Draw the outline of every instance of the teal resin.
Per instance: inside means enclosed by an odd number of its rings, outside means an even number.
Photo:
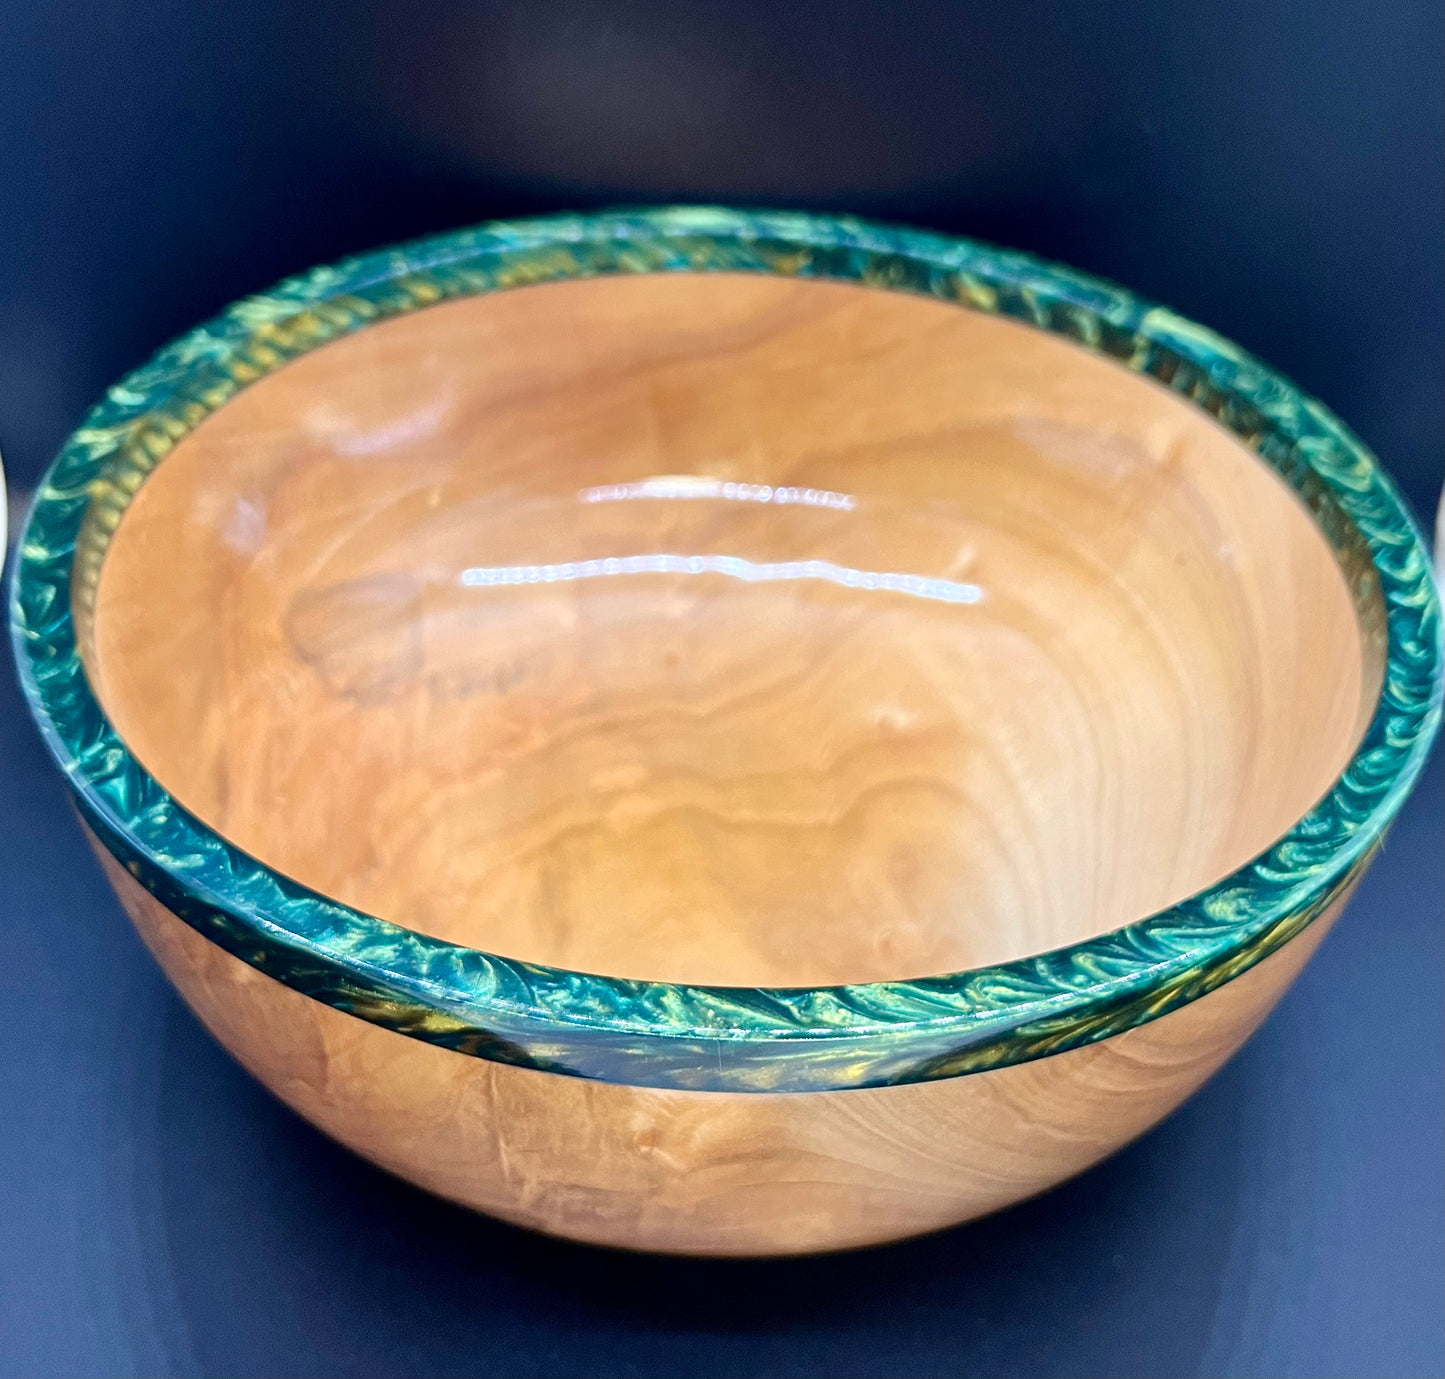
[[[159,901],[219,946],[311,998],[409,1036],[498,1062],[641,1086],[749,1092],[855,1088],[943,1078],[1024,1061],[1096,1041],[1158,1017],[1226,982],[1287,942],[1340,895],[1367,861],[1418,775],[1441,720],[1441,610],[1425,546],[1396,491],[1367,450],[1329,411],[1221,337],[1099,280],[1015,252],[851,219],[682,207],[490,224],[323,267],[240,303],[168,347],[110,391],[66,445],[44,480],[18,546],[10,621],[23,686],[42,732],[96,835]],[[311,349],[380,319],[460,296],[601,273],[745,271],[850,281],[994,312],[1058,334],[1173,388],[1235,433],[1298,492],[1339,557],[1367,638],[1385,665],[1379,704],[1356,755],[1327,796],[1267,852],[1202,894],[1103,937],[1000,966],[919,980],[811,989],[739,989],[622,980],[523,963],[430,938],[340,905],[269,870],[182,809],[130,754],[92,695],[81,662],[104,548],[131,497],[175,442],[249,383]]]

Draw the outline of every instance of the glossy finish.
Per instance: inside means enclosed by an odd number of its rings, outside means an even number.
[[[754,988],[853,985],[987,967],[1097,936],[1186,898],[1255,857],[1329,789],[1373,709],[1379,668],[1365,665],[1352,604],[1329,548],[1285,486],[1186,402],[1043,332],[950,305],[856,286],[734,274],[606,277],[472,297],[369,327],[258,382],[177,445],[125,511],[98,582],[91,679],[112,722],[138,759],[190,812],[277,873],[408,929],[535,964],[635,979]]]
[[[1220,338],[1106,285],[1016,255],[923,234],[789,215],[675,211],[493,226],[322,270],[239,305],[170,348],[111,394],[66,449],[43,487],[21,548],[12,618],[24,679],[49,739],[99,834],[161,899],[226,948],[310,995],[424,1039],[526,1065],[659,1085],[836,1087],[941,1075],[1004,1063],[1112,1034],[1217,984],[1283,942],[1371,849],[1416,773],[1439,716],[1439,610],[1421,541],[1374,462],[1326,411]],[[1384,692],[1353,770],[1267,855],[1201,894],[1106,937],[988,972],[842,991],[745,993],[577,976],[465,950],[370,919],[260,868],[182,810],[124,749],[89,692],[71,619],[72,585],[83,640],[107,538],[155,462],[212,411],[285,361],[375,320],[456,296],[596,273],[721,269],[856,280],[1025,319],[1164,381],[1245,437],[1305,498],[1342,561],[1371,646],[1389,640]]]
[[[568,1078],[455,1054],[364,1023],[288,989],[215,947],[169,913],[102,851],[109,876],[150,949],[197,1015],[246,1068],[307,1119],[367,1158],[442,1196],[524,1226],[597,1244],[660,1252],[726,1256],[789,1255],[875,1244],[956,1224],[1039,1192],[1093,1164],[1158,1121],[1214,1072],[1257,1026],[1323,939],[1344,896],[1292,943],[1223,987],[1164,1017],[1104,1041],[1034,1061],[960,1077],[854,1091],[806,1094],[689,1092]]]
[[[490,227],[310,274],[188,336],[114,391],[57,461],[22,540],[12,617],[26,688],[139,927],[202,1019],[280,1095],[361,1152],[456,1199],[565,1234],[652,1249],[776,1253],[863,1243],[965,1219],[1071,1174],[1158,1119],[1240,1043],[1293,975],[1338,906],[1413,781],[1440,718],[1440,612],[1419,538],[1373,461],[1329,414],[1217,337],[1101,284],[1000,251],[847,221],[673,210]],[[916,1192],[945,1140],[957,1143],[937,1184]]]

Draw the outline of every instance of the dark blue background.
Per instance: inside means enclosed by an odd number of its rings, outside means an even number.
[[[397,0],[0,0],[0,440],[13,483],[28,487],[93,396],[167,337],[285,273],[381,242],[493,216],[634,200],[711,200],[860,211],[1016,244],[1120,280],[1236,337],[1330,402],[1375,446],[1421,512],[1434,507],[1442,473],[1445,171],[1440,5],[1414,2],[1156,6],[1108,0],[899,3],[886,0],[594,0],[589,4]],[[1184,1111],[1112,1162],[1036,1202],[948,1235],[855,1256],[787,1263],[724,1264],[627,1258],[546,1241],[453,1210],[397,1184],[330,1145],[269,1099],[217,1050],[164,986],[88,858],[6,668],[0,689],[0,1375],[1440,1375],[1445,1272],[1442,781],[1439,755],[1345,921],[1260,1036]]]

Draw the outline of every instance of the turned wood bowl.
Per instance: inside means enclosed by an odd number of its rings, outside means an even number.
[[[1441,613],[1422,539],[1374,459],[1328,411],[1222,338],[1107,284],[1017,253],[844,219],[682,208],[491,225],[320,269],[231,308],[115,387],[68,444],[40,490],[19,548],[11,620],[26,693],[121,900],[170,979],[214,1036],[288,1105],[356,1152],[439,1195],[541,1230],[613,1246],[719,1255],[817,1251],[879,1242],[960,1222],[1050,1187],[1137,1136],[1200,1085],[1248,1036],[1321,941],[1419,771],[1441,713]]]

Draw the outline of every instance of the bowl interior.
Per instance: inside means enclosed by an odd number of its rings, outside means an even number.
[[[1044,332],[944,303],[851,285],[734,274],[663,274],[572,281],[468,298],[376,324],[288,364],[244,391],[175,446],[127,508],[102,567],[86,669],[105,711],[145,768],[201,819],[270,866],[344,902],[417,930],[512,957],[625,977],[741,985],[808,985],[908,978],[1004,961],[1107,932],[1199,891],[1264,849],[1326,792],[1360,738],[1378,689],[1336,559],[1291,491],[1235,438],[1165,388]]]

